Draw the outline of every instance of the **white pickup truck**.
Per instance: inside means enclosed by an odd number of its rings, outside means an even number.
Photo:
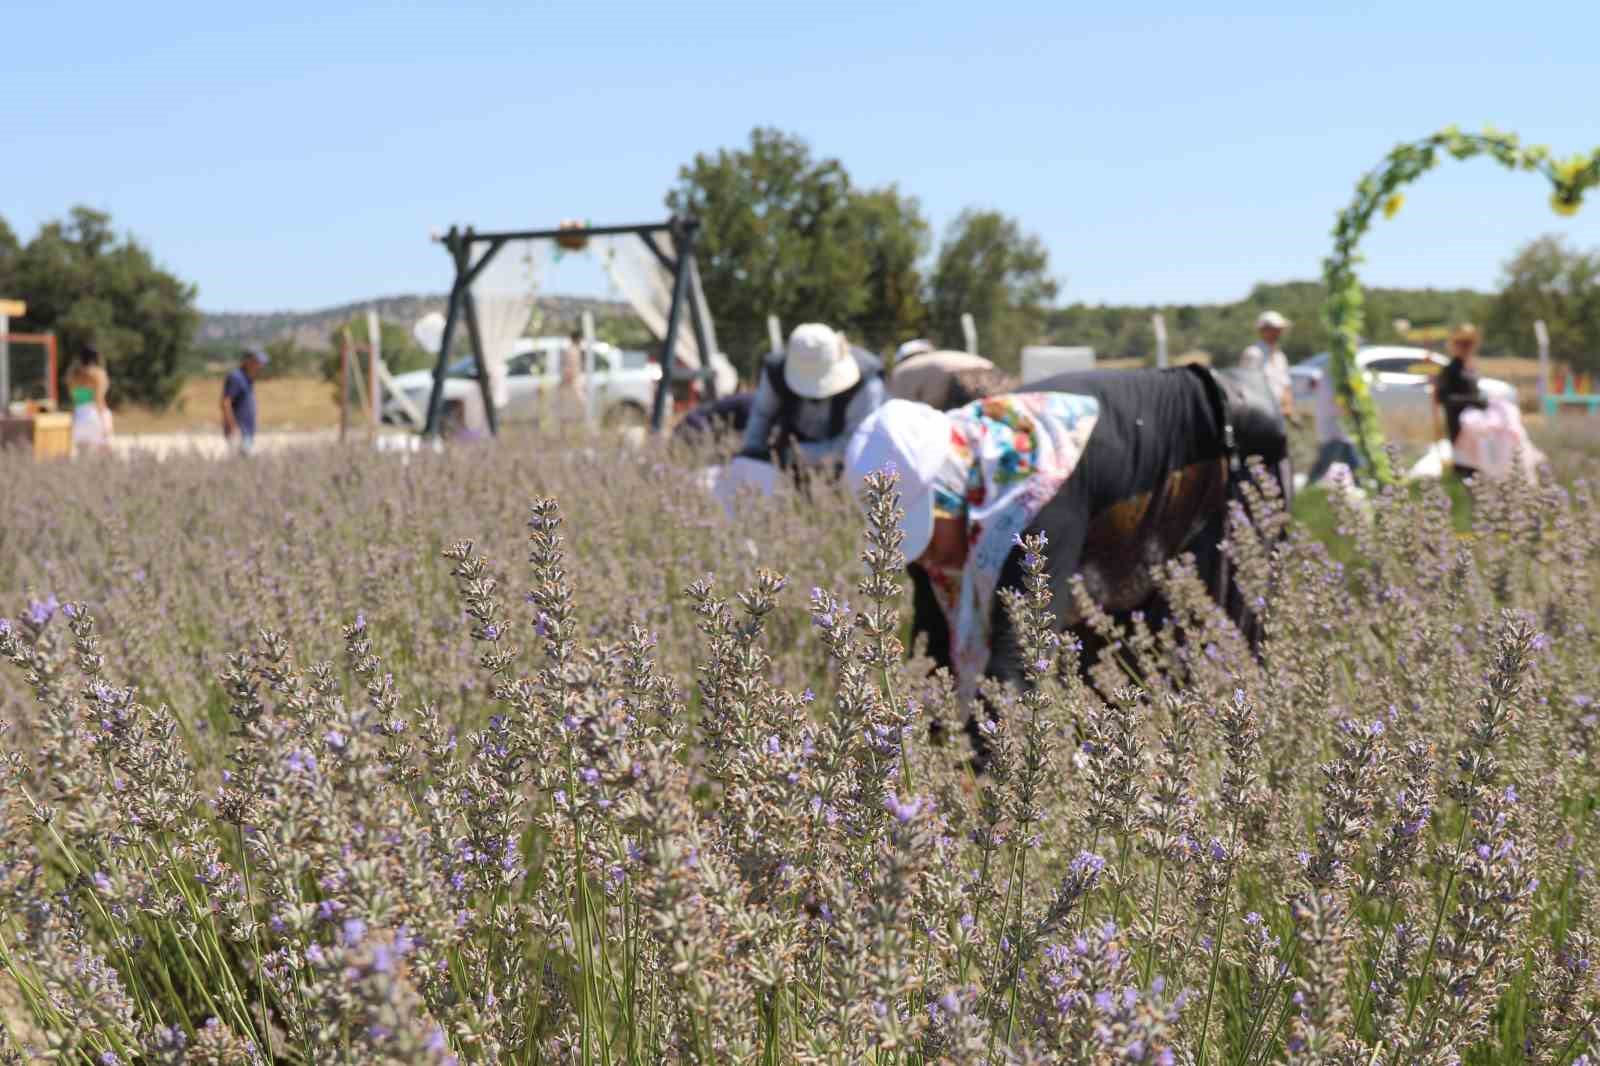
[[[593,350],[595,413],[605,426],[644,425],[648,420],[661,374],[660,365],[604,342],[596,342]],[[507,362],[508,403],[498,414],[507,423],[532,423],[555,413],[548,406],[557,400],[560,377],[560,357],[570,340],[557,335],[518,339]],[[474,404],[480,388],[473,358],[466,355],[448,366],[443,397],[445,419],[459,418]],[[435,377],[432,368],[397,375],[394,384],[425,415]],[[403,424],[409,421],[399,400],[391,396],[383,408],[384,421]]]

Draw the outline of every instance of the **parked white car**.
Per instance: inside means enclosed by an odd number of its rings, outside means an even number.
[[[605,424],[615,426],[642,425],[648,420],[661,374],[659,365],[603,342],[594,344],[594,385],[596,416]],[[507,362],[508,403],[500,412],[500,418],[508,423],[537,421],[554,398],[560,381],[560,357],[570,341],[560,335],[518,339]],[[463,356],[448,367],[443,399],[445,413],[469,409],[480,389],[473,357]],[[396,385],[419,411],[426,412],[434,380],[432,368],[397,375]],[[408,421],[399,401],[391,396],[383,410],[384,421],[402,423]]]
[[[1446,356],[1420,348],[1395,346],[1369,346],[1357,351],[1357,364],[1366,375],[1375,405],[1384,413],[1425,412],[1430,408],[1434,377],[1450,362]],[[1323,374],[1327,371],[1330,354],[1324,351],[1290,367],[1293,396],[1298,408],[1305,411],[1313,410],[1317,390]],[[1517,387],[1498,379],[1482,377],[1479,384],[1487,399],[1502,398],[1515,405],[1517,398]]]

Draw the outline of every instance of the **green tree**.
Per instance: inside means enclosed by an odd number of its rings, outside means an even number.
[[[14,268],[15,258],[21,249],[21,245],[15,233],[2,217],[0,220],[0,298],[17,298],[11,295],[11,274]]]
[[[697,216],[701,224],[696,253],[707,301],[716,317],[719,342],[747,375],[767,346],[766,318],[774,313],[790,328],[802,321],[824,321],[869,344],[884,344],[921,324],[920,279],[915,266],[926,248],[928,228],[915,201],[892,188],[867,192],[855,189],[843,165],[837,159],[817,159],[802,139],[776,130],[757,128],[745,148],[698,155],[680,170],[678,183],[666,196],[670,211]]]
[[[959,347],[962,339],[961,314],[972,313],[977,327],[979,345],[985,355],[1003,368],[1018,368],[1021,347],[1043,335],[1049,302],[1053,301],[1059,288],[1049,274],[1048,252],[1038,237],[1024,233],[1018,222],[996,211],[969,209],[959,215],[941,247],[931,284],[930,315],[932,330],[943,344]]]
[[[1549,331],[1552,357],[1582,370],[1600,371],[1600,250],[1586,251],[1574,248],[1560,237],[1549,234],[1527,243],[1504,265],[1501,291],[1493,300],[1487,323],[1494,336],[1525,352],[1533,348],[1533,322],[1543,318]]]
[[[919,268],[930,248],[932,234],[915,198],[902,195],[894,185],[855,195],[851,208],[859,227],[859,238],[867,266],[867,303],[846,327],[867,346],[880,350],[890,348],[925,331],[928,311],[924,300],[924,280]]]
[[[1294,323],[1282,343],[1291,363],[1328,350],[1328,332],[1319,312],[1326,293],[1320,282],[1258,283],[1243,300],[1217,304],[1138,307],[1072,304],[1048,311],[1045,331],[1053,343],[1089,345],[1103,359],[1154,358],[1154,336],[1149,319],[1158,311],[1166,317],[1170,354],[1174,357],[1195,350],[1207,352],[1215,365],[1231,365],[1255,335],[1255,319],[1263,309],[1277,309]],[[1406,344],[1394,329],[1395,318],[1406,318],[1413,326],[1440,325],[1464,321],[1483,322],[1492,297],[1469,290],[1367,289],[1366,343]],[[1486,332],[1485,352],[1518,351],[1515,339],[1491,329]]]
[[[438,354],[425,351],[406,328],[396,323],[379,318],[380,350],[384,364],[392,374],[400,374],[413,370],[434,367]],[[369,333],[366,314],[355,314],[346,322],[330,331],[328,351],[314,353],[320,362],[325,379],[337,384],[340,372],[340,347],[344,331],[348,329],[352,345],[361,346],[368,344]],[[356,361],[353,365],[366,368],[366,354],[362,352],[352,356]]]
[[[0,272],[9,296],[27,301],[28,315],[12,328],[57,333],[65,364],[87,343],[94,343],[101,352],[112,383],[109,400],[114,405],[129,401],[164,407],[172,401],[182,383],[181,359],[198,324],[194,287],[158,266],[147,249],[130,237],[117,238],[107,214],[84,207],[74,207],[66,220],[47,222],[27,245],[19,247],[8,226],[0,236]]]

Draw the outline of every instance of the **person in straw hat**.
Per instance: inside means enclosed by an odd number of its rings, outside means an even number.
[[[767,356],[746,428],[741,457],[816,468],[839,465],[852,432],[886,399],[881,362],[871,353],[848,344],[844,336],[823,323],[805,323],[794,329],[784,350]]]
[[[1487,402],[1481,388],[1476,367],[1476,358],[1481,338],[1478,329],[1470,323],[1462,323],[1453,330],[1449,342],[1451,361],[1435,378],[1433,400],[1436,428],[1441,413],[1453,452],[1461,436],[1461,417],[1469,409],[1486,409]],[[1477,471],[1470,465],[1453,460],[1453,472],[1461,480],[1469,479]]]

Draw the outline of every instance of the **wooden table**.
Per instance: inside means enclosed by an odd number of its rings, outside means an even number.
[[[31,416],[0,416],[0,448],[27,448],[35,459],[66,458],[73,454],[72,434],[72,415],[64,413],[41,413]]]

